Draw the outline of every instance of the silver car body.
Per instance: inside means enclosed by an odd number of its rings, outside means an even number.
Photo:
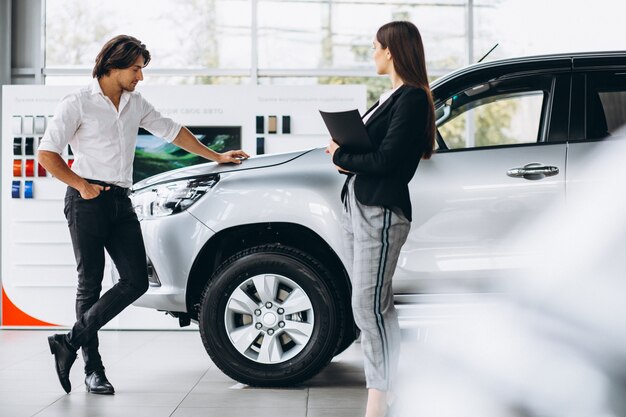
[[[499,253],[493,250],[516,222],[538,210],[551,198],[565,196],[564,174],[541,181],[522,183],[505,175],[507,169],[538,161],[560,167],[565,167],[566,144],[539,150],[529,147],[523,154],[517,149],[494,149],[463,154],[459,153],[437,154],[430,160],[421,162],[416,176],[410,185],[414,208],[414,218],[409,238],[402,251],[394,281],[394,290],[400,302],[420,301],[417,296],[441,291],[442,286],[463,287],[467,282],[486,279],[500,275],[507,269],[516,267],[513,254]],[[344,260],[341,229],[342,205],[340,201],[340,192],[345,176],[337,174],[323,148],[305,152],[254,158],[238,167],[203,166],[203,174],[220,173],[221,179],[211,191],[187,211],[167,217],[142,221],[146,249],[161,282],[161,287],[153,287],[135,304],[166,311],[186,311],[185,291],[190,270],[201,249],[214,234],[240,225],[279,222],[302,225],[319,235],[340,258]],[[162,241],[161,236],[169,236],[169,241]],[[183,171],[183,177],[189,176],[189,171]],[[164,179],[153,176],[155,182]]]
[[[148,256],[152,262],[161,282],[161,287],[153,287],[134,304],[159,310],[186,312],[185,295],[187,280],[194,261],[208,240],[217,233],[237,226],[275,222],[299,224],[314,231],[331,246],[336,253],[342,256],[340,226],[341,204],[339,200],[339,192],[344,177],[332,170],[322,149],[299,152],[262,156],[250,159],[237,166],[227,166],[212,164],[200,165],[193,169],[196,173],[186,168],[150,178],[144,186],[197,175],[220,174],[220,180],[210,192],[188,210],[173,216],[141,221]],[[167,236],[173,238],[164,243],[161,236]]]
[[[438,304],[460,297],[466,298],[467,289],[478,293],[495,279],[504,279],[510,270],[520,267],[517,254],[502,251],[500,243],[526,221],[539,213],[552,201],[562,199],[588,153],[601,142],[572,141],[575,132],[574,119],[566,121],[570,138],[558,139],[559,133],[547,133],[558,123],[553,116],[552,125],[540,125],[539,139],[531,137],[526,145],[477,147],[459,152],[436,152],[431,159],[421,161],[416,175],[410,184],[413,207],[413,220],[410,235],[402,251],[394,279],[394,291],[402,322],[415,324],[418,317],[424,318],[424,305]],[[202,175],[219,174],[221,178],[214,187],[187,210],[175,215],[145,220],[141,222],[148,255],[157,271],[161,286],[152,288],[134,304],[165,311],[187,312],[189,308],[186,294],[189,275],[202,249],[219,233],[243,225],[282,223],[299,225],[313,232],[343,261],[340,190],[346,177],[337,173],[323,148],[293,153],[255,157],[237,166],[206,164],[161,174],[136,184],[135,189],[140,190],[155,184]],[[569,94],[569,85],[576,86],[577,68],[582,72],[613,59],[626,68],[624,52],[603,54],[559,55],[480,64],[460,70],[433,83],[436,108],[441,108],[449,96],[468,87],[481,88],[495,80],[512,78],[535,77],[544,73],[556,77],[551,88],[560,83],[559,94]],[[507,175],[508,171],[522,168],[534,163],[554,170],[554,174],[539,178],[517,178]],[[542,107],[548,115],[562,98],[552,89]],[[567,104],[575,102],[575,87],[567,98]]]

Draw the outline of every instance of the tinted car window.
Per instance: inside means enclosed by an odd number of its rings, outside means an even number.
[[[525,143],[532,143],[537,141],[541,118],[541,111],[544,98],[543,92],[535,91],[515,95],[495,96],[485,100],[477,100],[459,108],[457,116],[450,119],[439,128],[441,134],[449,149],[453,149]]]
[[[551,81],[552,77],[538,76],[492,81],[475,85],[454,95],[437,107],[438,129],[442,139],[448,149],[460,149],[493,146],[533,143],[542,140],[545,108],[550,96]]]
[[[588,86],[586,104],[586,130],[587,138],[592,139],[597,139],[609,136],[626,123],[626,74],[622,73],[603,73],[588,74]]]

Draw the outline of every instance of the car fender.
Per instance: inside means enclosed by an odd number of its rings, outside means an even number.
[[[189,209],[189,213],[216,233],[237,226],[277,222],[295,224],[308,228],[322,238],[335,252],[345,265],[343,250],[341,218],[343,207],[340,199],[341,189],[346,177],[338,173],[332,164],[328,155],[321,149],[316,149],[289,163],[260,169],[222,174],[219,182],[210,193]]]

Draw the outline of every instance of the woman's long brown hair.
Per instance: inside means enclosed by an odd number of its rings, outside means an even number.
[[[405,84],[422,89],[426,92],[429,106],[425,133],[429,140],[423,156],[424,159],[429,159],[433,152],[435,140],[435,116],[433,100],[428,81],[422,39],[419,31],[413,23],[406,21],[394,21],[384,25],[377,30],[376,39],[381,45],[383,49],[388,48],[393,60],[395,70]]]

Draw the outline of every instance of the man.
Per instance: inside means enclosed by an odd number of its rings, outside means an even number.
[[[85,365],[87,391],[96,394],[114,394],[114,388],[107,379],[98,349],[98,330],[144,293],[148,287],[146,256],[140,227],[129,198],[129,188],[132,184],[132,167],[138,128],[142,127],[154,134],[188,151],[219,163],[239,163],[249,156],[241,150],[217,153],[202,145],[189,130],[170,119],[161,116],[135,89],[139,81],[143,80],[142,69],[150,62],[150,54],[143,43],[130,36],[120,35],[107,42],[97,56],[93,74],[94,79],[89,86],[63,98],[39,146],[38,155],[39,163],[54,176],[68,185],[64,211],[67,219],[77,265],[78,281],[76,304],[77,320],[68,334],[56,334],[48,338],[50,349],[55,358],[56,371],[62,386],[68,394],[71,390],[69,375],[78,348],[82,348]],[[104,249],[109,253],[119,272],[120,281],[100,297],[104,266]],[[71,170],[60,155],[69,143],[74,151],[74,163]]]

